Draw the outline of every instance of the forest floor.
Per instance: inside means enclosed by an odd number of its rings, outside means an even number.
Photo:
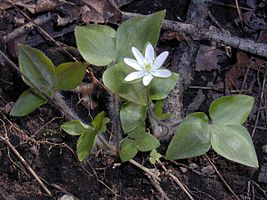
[[[52,194],[52,198],[45,192],[37,181],[5,142],[0,141],[0,200],[27,200],[78,199],[82,200],[97,199],[163,199],[162,195],[144,172],[140,169],[128,162],[121,164],[119,157],[113,157],[100,150],[96,149],[85,162],[80,163],[75,154],[76,137],[69,136],[60,129],[60,125],[66,121],[58,110],[47,104],[25,117],[10,117],[9,112],[17,98],[27,87],[23,82],[19,74],[0,55],[0,134],[7,134],[11,143],[34,171]],[[157,51],[169,50],[170,54],[168,61],[170,69],[175,69],[176,63],[180,63],[181,55],[179,51],[183,45],[187,46],[192,64],[186,69],[180,68],[175,70],[181,74],[183,85],[181,117],[196,111],[207,112],[210,103],[217,98],[224,95],[241,93],[253,96],[255,100],[255,105],[245,125],[251,134],[259,162],[259,169],[254,169],[226,160],[211,150],[204,156],[172,162],[168,161],[163,161],[165,167],[175,175],[187,189],[195,200],[229,200],[233,199],[248,200],[262,200],[267,199],[267,102],[266,78],[267,70],[266,60],[267,55],[261,57],[248,50],[242,50],[210,40],[193,39],[189,35],[165,29],[161,31]],[[4,0],[0,2],[0,50],[18,65],[16,46],[19,42],[42,50],[56,64],[73,60],[39,30],[28,24],[20,30],[18,28],[30,22],[22,13],[26,14],[32,19],[39,20],[38,24],[55,40],[66,46],[78,60],[82,59],[77,53],[73,31],[75,26],[92,22],[97,23],[104,22],[116,27],[121,18],[112,6],[101,6],[111,1],[93,1],[24,0],[14,1],[17,5],[11,5]],[[118,7],[125,12],[149,14],[159,10],[166,9],[166,19],[194,24],[197,28],[199,22],[195,22],[196,18],[202,19],[203,25],[208,30],[214,30],[218,32],[267,44],[267,4],[265,0],[213,1],[207,1],[206,5],[209,12],[204,18],[194,11],[194,7],[202,6],[205,1],[159,0],[126,0],[122,1],[118,0]],[[92,102],[97,105],[94,111],[85,107],[79,100],[79,95],[72,92],[62,93],[70,106],[84,119],[89,118],[102,110],[106,110],[108,98],[96,91],[91,91]],[[188,195],[158,166],[152,166],[147,159],[148,153],[139,153],[134,160],[149,168],[156,168],[160,173],[160,187],[170,199],[188,199]],[[101,70],[92,66],[92,70],[97,78],[101,79]],[[163,145],[169,141],[162,141]]]

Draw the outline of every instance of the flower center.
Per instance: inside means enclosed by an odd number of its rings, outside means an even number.
[[[151,64],[149,63],[148,63],[144,65],[146,71],[149,72],[150,72],[151,68]]]

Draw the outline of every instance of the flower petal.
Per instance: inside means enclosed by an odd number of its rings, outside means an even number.
[[[136,71],[138,72],[133,72],[127,75],[124,80],[127,81],[132,81],[140,78],[144,76],[146,74],[142,71]]]
[[[133,59],[129,58],[124,58],[124,62],[131,67],[135,69],[140,71],[143,70],[143,67],[139,65],[137,61]]]
[[[144,57],[137,48],[133,47],[132,46],[132,51],[134,56],[135,56],[136,59],[139,64],[139,65],[143,66],[144,64],[145,58]]]
[[[158,70],[152,71],[151,74],[156,77],[164,77],[162,78],[168,77],[172,75],[171,71],[170,71],[167,69],[160,69]]]
[[[169,52],[167,51],[162,52],[159,56],[158,55],[154,62],[153,69],[155,69],[155,70],[160,68],[163,64],[167,58],[169,54]]]
[[[147,74],[149,75],[145,75],[143,78],[143,85],[145,86],[150,85],[148,84],[152,81],[153,77],[152,74]]]
[[[147,61],[148,59],[150,63],[154,63],[153,62],[155,58],[153,46],[152,47],[151,43],[149,43],[146,48],[145,53],[145,58]]]

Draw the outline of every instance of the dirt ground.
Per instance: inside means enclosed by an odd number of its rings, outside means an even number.
[[[77,138],[67,135],[59,128],[62,123],[66,121],[59,111],[48,104],[38,109],[28,116],[19,118],[10,116],[9,112],[19,95],[27,88],[16,71],[0,55],[0,134],[7,132],[9,139],[20,154],[38,175],[52,193],[52,197],[48,196],[18,158],[4,143],[0,141],[0,200],[42,200],[63,199],[63,195],[72,195],[79,200],[100,199],[162,199],[161,195],[143,171],[128,162],[121,164],[118,157],[113,157],[98,149],[94,151],[86,161],[80,163],[75,154],[75,147]],[[259,161],[259,169],[253,169],[224,159],[211,150],[206,156],[172,162],[163,160],[164,165],[186,186],[195,200],[262,200],[267,199],[267,138],[266,77],[267,71],[266,58],[251,54],[210,41],[199,40],[193,43],[199,47],[193,63],[185,74],[181,71],[184,86],[182,104],[182,116],[197,111],[206,112],[211,102],[222,95],[242,93],[253,96],[256,103],[245,125],[251,133]],[[40,26],[58,42],[68,45],[69,50],[80,60],[76,50],[73,29],[76,25],[85,24],[88,19],[77,12],[83,1],[48,1],[50,6],[46,6],[40,11],[35,7],[34,11],[29,8],[43,1],[21,0],[17,7],[0,0],[0,48],[7,56],[17,64],[16,44],[21,43],[40,49],[56,64],[72,60],[37,29],[30,27],[9,40],[6,36],[29,21],[20,13],[19,8],[32,19],[45,15],[53,15],[52,19]],[[263,0],[238,0],[241,15],[239,14],[235,1],[226,1],[209,1],[208,6],[209,14],[205,19],[203,25],[209,30],[223,31],[241,38],[246,38],[267,44],[267,18],[266,11],[267,3]],[[166,19],[184,22],[189,14],[190,1],[172,0],[141,0],[129,1],[119,1],[120,10],[135,13],[148,14],[159,10],[166,9]],[[191,37],[167,30],[162,30],[159,41],[157,51],[170,50],[169,66],[173,68],[179,57],[178,47],[182,45],[190,45]],[[92,92],[92,98],[97,105],[96,110],[88,110],[80,103],[78,95],[71,92],[64,92],[63,94],[69,105],[85,120],[99,111],[107,110],[105,93]],[[160,186],[170,199],[188,199],[188,197],[172,179],[157,166],[161,179]],[[146,153],[139,153],[135,160],[149,168],[156,168],[150,164]],[[93,71],[97,78],[101,79],[101,71],[92,66]],[[162,141],[162,154],[169,141]],[[214,163],[218,172],[214,170],[209,159]],[[114,21],[105,19],[115,28]],[[59,16],[62,20],[62,25],[57,24]],[[225,182],[229,185],[230,189],[226,186]]]

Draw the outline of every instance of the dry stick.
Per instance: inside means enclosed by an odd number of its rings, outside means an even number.
[[[161,180],[158,175],[157,175],[154,173],[149,169],[140,164],[134,160],[132,159],[130,159],[129,162],[142,170],[148,175],[152,177],[152,179],[153,177],[155,181],[161,181]]]
[[[24,12],[12,2],[9,1],[11,0],[4,0],[9,3],[13,6],[28,20],[45,36],[50,40],[55,43],[58,47],[62,48],[63,51],[75,61],[78,62],[78,60],[63,47],[60,43],[55,40],[42,28],[37,24]]]
[[[242,27],[243,27],[243,19],[241,10],[239,6],[238,0],[235,0],[236,7],[239,17]]]
[[[214,5],[223,6],[236,9],[236,6],[235,5],[227,4],[221,2],[217,2],[213,0],[206,0],[206,2]],[[252,8],[248,8],[239,6],[240,9],[243,10],[249,11],[253,11],[253,9]]]
[[[3,43],[6,43],[12,40],[21,35],[29,32],[33,30],[34,25],[35,24],[40,26],[41,25],[42,25],[53,19],[57,15],[53,14],[50,14],[50,13],[47,15],[42,15],[35,19],[31,22],[25,24],[15,29],[11,32],[4,36],[3,37]],[[32,23],[34,22],[34,24]]]
[[[70,196],[75,200],[79,200],[79,199],[65,189],[56,184],[51,184],[50,186],[56,189],[69,196]]]
[[[187,34],[191,36],[193,40],[209,40],[221,43],[227,45],[228,45],[234,48],[242,50],[249,53],[264,57],[267,57],[267,45],[263,43],[260,43],[250,39],[245,39],[234,36],[228,35],[223,33],[219,33],[214,31],[210,31],[203,28],[197,29],[194,25],[190,24],[184,23],[168,20],[164,20],[162,26],[163,29],[170,30],[177,32],[181,32]],[[133,17],[141,16],[145,16],[144,15],[132,13],[123,12],[123,20],[127,20]]]
[[[234,196],[237,200],[241,200],[239,198],[228,184],[220,173],[217,168],[208,156],[205,154],[205,156],[216,172],[217,174],[220,178],[227,188]]]
[[[183,190],[190,200],[194,200],[194,199],[190,193],[181,182],[176,176],[171,173],[170,172],[158,158],[157,162],[162,168],[173,180],[179,187]]]
[[[170,199],[162,188],[158,182],[153,179],[155,178],[149,177],[148,177],[151,183],[155,188],[161,195],[161,197],[157,199],[164,200],[170,200]]]
[[[22,163],[25,167],[36,180],[43,190],[50,196],[52,196],[52,194],[49,190],[44,184],[35,172],[30,166],[27,162],[20,154],[16,149],[11,143],[9,140],[7,133],[7,129],[6,129],[4,121],[0,119],[0,120],[3,124],[4,130],[5,131],[4,136],[5,137],[1,136],[0,135],[0,139],[6,144]]]
[[[262,103],[261,102],[263,101],[265,88],[266,78],[267,73],[267,69],[265,68],[264,78],[263,81],[261,89],[261,93],[258,106],[258,109],[255,122],[251,136],[252,137],[253,137],[257,128],[257,125],[259,120],[260,114],[260,109],[261,111],[260,107]]]
[[[161,180],[158,175],[154,173],[149,169],[140,164],[134,160],[132,159],[130,159],[129,162],[142,170],[146,173],[148,177],[151,182],[151,183],[160,194],[162,194],[163,199],[167,200],[171,200],[169,198],[161,187],[159,183]]]

